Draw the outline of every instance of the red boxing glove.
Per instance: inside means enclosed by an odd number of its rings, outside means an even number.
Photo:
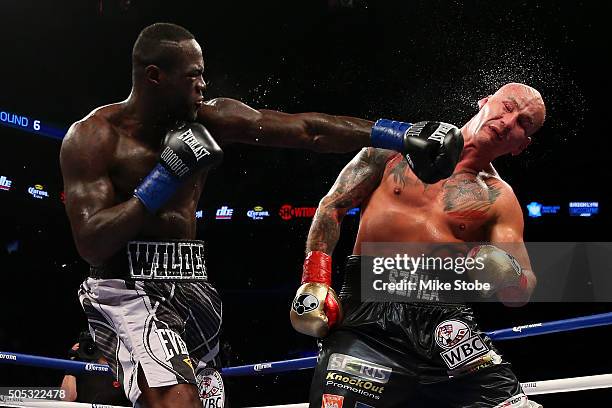
[[[294,329],[301,333],[315,337],[324,337],[330,329],[342,320],[342,309],[338,298],[331,285],[332,261],[330,256],[321,251],[313,251],[307,254],[304,264],[301,284],[292,303],[290,318]]]

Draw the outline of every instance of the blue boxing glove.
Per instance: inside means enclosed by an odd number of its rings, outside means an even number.
[[[441,122],[426,121],[413,124],[385,119],[379,119],[371,129],[371,143],[373,147],[393,150],[403,153],[414,174],[425,183],[432,184],[451,176],[459,160],[463,149],[463,137],[460,131],[456,126]]]
[[[151,213],[157,212],[170,198],[186,178],[198,170],[212,167],[220,163],[223,157],[223,153],[221,149],[204,126],[198,123],[191,123],[169,131],[162,142],[160,159],[157,165],[134,191],[134,196],[138,198]]]

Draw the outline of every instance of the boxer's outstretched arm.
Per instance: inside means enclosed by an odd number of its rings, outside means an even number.
[[[139,199],[132,197],[127,201],[117,205],[114,189],[109,176],[109,166],[116,144],[116,138],[105,121],[94,116],[72,125],[62,143],[60,155],[60,163],[64,181],[66,211],[71,225],[74,240],[79,253],[90,265],[99,265],[125,245],[127,241],[135,236],[141,228],[148,214]]]
[[[343,116],[336,116],[318,113],[307,113],[289,114],[271,110],[256,110],[238,101],[227,98],[218,98],[209,101],[203,105],[199,112],[198,120],[207,127],[220,144],[237,143],[242,143],[265,146],[300,148],[321,152],[349,152],[370,145],[370,133],[373,123],[367,120]]]
[[[520,293],[513,293],[513,300],[509,299],[499,298],[506,306],[521,306],[527,303],[537,283],[537,278],[533,272],[528,253],[525,247],[523,239],[524,223],[522,210],[518,201],[511,188],[508,186],[503,189],[499,199],[496,203],[496,211],[497,215],[489,231],[489,241],[500,248],[514,256],[520,265],[524,274],[527,279],[527,284],[525,290]]]
[[[380,183],[388,159],[397,153],[393,151],[371,148],[364,148],[353,158],[341,172],[336,181],[328,193],[320,202],[309,231],[306,248],[306,253],[313,251],[320,251],[331,255],[339,238],[340,232],[340,225],[347,211],[358,205],[371,194]]]

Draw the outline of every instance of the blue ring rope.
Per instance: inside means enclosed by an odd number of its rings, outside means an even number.
[[[546,334],[569,331],[612,324],[612,312],[606,313],[560,320],[548,322],[538,323],[485,332],[492,340],[508,340]],[[104,365],[52,358],[0,351],[0,364],[13,364],[63,370],[73,373],[89,372],[111,374],[108,364]],[[316,356],[296,359],[270,362],[223,368],[221,373],[225,376],[242,376],[266,373],[276,373],[313,368],[316,364]]]

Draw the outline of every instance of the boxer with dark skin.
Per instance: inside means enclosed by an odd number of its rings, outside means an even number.
[[[86,117],[71,126],[63,142],[60,159],[66,188],[66,206],[79,252],[91,265],[99,265],[125,245],[126,241],[137,236],[175,238],[194,238],[196,231],[196,222],[193,216],[207,176],[207,170],[200,170],[190,177],[162,210],[154,215],[149,214],[133,193],[135,187],[153,168],[160,154],[160,143],[169,128],[177,121],[195,121],[204,124],[221,146],[234,143],[306,149],[321,152],[349,152],[369,144],[369,135],[373,122],[356,118],[313,113],[291,114],[268,110],[256,110],[236,100],[225,98],[204,101],[203,94],[207,87],[203,77],[204,65],[201,48],[195,40],[185,40],[176,46],[176,66],[169,72],[152,65],[144,66],[134,64],[134,82],[131,94],[125,101],[104,106],[96,109]]]
[[[436,345],[440,335],[455,337],[459,327],[465,333],[479,333],[470,309],[463,305],[366,302],[351,294],[359,284],[362,244],[393,242],[444,243],[486,242],[492,245],[478,246],[475,253],[504,260],[499,264],[486,262],[481,277],[493,276],[499,284],[495,294],[500,301],[509,306],[520,306],[528,301],[536,282],[523,241],[523,214],[512,188],[491,170],[490,163],[496,158],[506,154],[519,155],[531,142],[531,136],[544,124],[545,106],[539,91],[523,84],[511,83],[503,86],[493,95],[479,101],[479,112],[463,126],[464,150],[451,177],[429,185],[418,179],[395,152],[366,147],[343,169],[330,191],[320,202],[308,235],[302,284],[292,305],[291,320],[294,328],[302,333],[323,338],[310,396],[310,408],[319,407],[329,395],[340,395],[345,405],[363,404],[374,407],[416,406],[501,406],[510,400],[515,407],[526,407],[528,402],[515,376],[486,340],[487,356],[446,366],[441,356],[448,348]],[[341,303],[331,287],[331,255],[339,239],[341,223],[348,209],[361,206],[361,218],[352,256],[347,261]],[[391,377],[380,374],[377,378],[344,369],[351,364],[357,367],[380,367],[379,372],[389,372]],[[359,381],[380,381],[379,394],[359,388]],[[458,368],[471,374],[448,381]],[[353,387],[343,387],[348,373],[354,378]],[[303,296],[310,296],[307,305],[316,305],[316,309],[304,307]]]
[[[177,41],[162,40],[161,46],[143,41],[134,48],[133,87],[127,100],[97,108],[86,117],[71,126],[62,144],[60,160],[65,186],[66,208],[79,254],[91,265],[97,266],[112,262],[113,257],[123,256],[122,250],[128,241],[138,238],[194,239],[196,235],[196,220],[194,215],[209,169],[198,170],[189,177],[159,211],[152,214],[134,194],[134,190],[156,164],[160,155],[160,144],[169,128],[179,121],[198,122],[204,124],[221,146],[237,143],[307,149],[319,152],[348,152],[369,144],[370,131],[373,122],[356,118],[313,113],[289,114],[268,110],[256,110],[236,100],[221,98],[205,101],[203,95],[206,89],[202,51],[198,43],[180,30],[168,28],[187,38]],[[149,387],[141,367],[137,380],[142,393],[138,403],[145,407],[202,407],[196,387],[190,384],[180,384],[164,387]]]

